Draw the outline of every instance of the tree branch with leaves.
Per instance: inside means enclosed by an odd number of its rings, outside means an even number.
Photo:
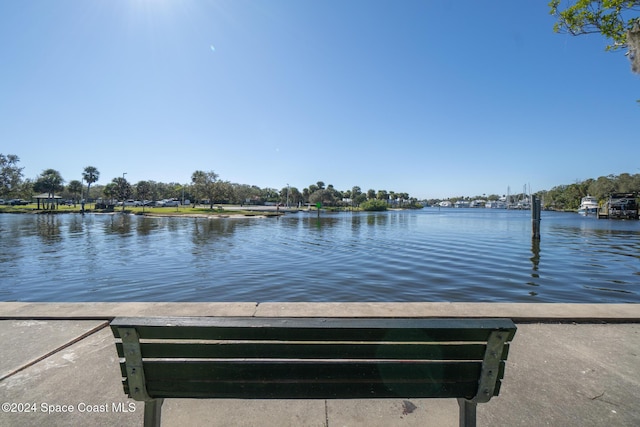
[[[606,47],[606,51],[615,51],[621,49],[626,49],[631,63],[632,72],[640,73],[640,0],[576,0],[571,2],[559,0],[553,0],[549,2],[550,14],[556,17],[557,21],[554,25],[554,31],[560,33],[567,33],[575,36],[587,34],[599,33],[608,39],[609,43]]]

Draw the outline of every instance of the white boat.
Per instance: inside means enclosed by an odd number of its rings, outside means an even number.
[[[586,196],[581,199],[581,203],[577,212],[582,215],[593,215],[597,214],[598,210],[598,203],[595,197],[590,196]]]

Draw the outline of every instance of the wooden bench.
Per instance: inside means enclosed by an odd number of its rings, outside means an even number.
[[[145,402],[144,425],[160,426],[161,406],[165,398],[313,399],[392,398],[458,398],[461,426],[474,426],[476,421],[476,405],[498,395],[505,368],[509,344],[517,329],[510,319],[336,318],[186,317],[164,317],[160,318],[116,318],[111,323],[121,367],[124,390],[132,399]]]

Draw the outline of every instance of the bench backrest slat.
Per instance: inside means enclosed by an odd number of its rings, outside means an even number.
[[[210,382],[210,383],[198,382],[187,387],[183,384],[178,385],[168,382],[162,383],[151,382],[150,386],[159,394],[167,398],[215,398],[248,399],[254,398],[265,399],[358,399],[381,398],[417,398],[421,396],[427,398],[432,397],[443,398],[472,397],[477,387],[476,381],[445,384],[439,383],[430,384],[400,383],[377,383],[373,384],[349,382],[339,383],[329,382],[309,384],[302,382],[283,383],[264,385],[257,383]]]
[[[112,323],[112,327],[134,325],[141,338],[150,339],[184,339],[231,340],[238,339],[300,341],[305,340],[362,341],[423,341],[427,339],[432,342],[449,341],[454,337],[459,341],[486,341],[492,330],[503,329],[508,333],[507,342],[511,339],[516,330],[509,319],[384,319],[380,318],[352,319],[330,318],[326,319],[296,318],[220,318],[142,318],[117,318]]]
[[[434,360],[482,360],[487,345],[479,344],[453,344],[447,345],[428,343],[392,343],[392,345],[376,343],[366,343],[355,346],[351,343],[340,342],[330,343],[315,343],[301,342],[297,344],[290,343],[252,342],[232,343],[226,342],[215,345],[211,342],[145,342],[140,344],[142,353],[147,358],[295,358],[306,359],[329,358],[362,359],[372,358],[387,359],[401,358],[405,359]],[[509,345],[505,344],[500,359],[506,359],[508,355]],[[123,347],[121,343],[116,344],[119,357],[124,357]]]

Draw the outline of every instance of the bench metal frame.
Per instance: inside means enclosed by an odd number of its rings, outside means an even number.
[[[327,399],[364,398],[458,398],[460,427],[476,426],[476,404],[487,402],[499,392],[509,348],[517,326],[509,319],[385,318],[272,318],[250,317],[159,317],[155,318],[116,318],[111,324],[120,361],[124,391],[133,399],[145,402],[144,426],[160,426],[163,398]]]

